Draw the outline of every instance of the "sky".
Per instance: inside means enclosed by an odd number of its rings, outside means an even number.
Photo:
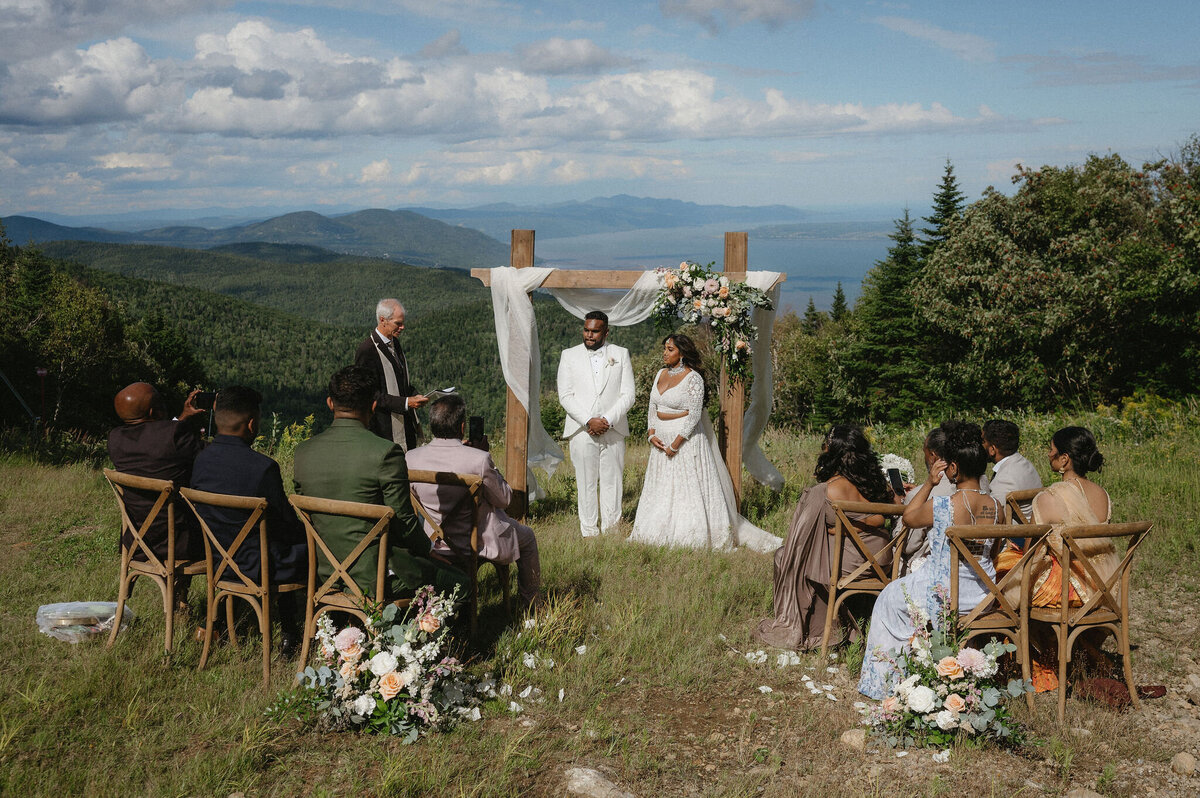
[[[1014,165],[1079,164],[1090,154],[1116,153],[1137,164],[1169,155],[1200,128],[1200,3],[1081,0],[914,2],[787,0],[557,0],[310,0],[288,3],[223,0],[0,0],[0,215],[39,211],[85,215],[171,208],[348,208],[552,203],[621,193],[727,205],[785,204],[810,209],[927,206],[948,158],[970,200],[990,185],[1010,192]]]

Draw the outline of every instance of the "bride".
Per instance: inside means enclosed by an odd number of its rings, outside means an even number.
[[[705,387],[698,349],[688,336],[674,333],[663,340],[663,369],[657,373],[650,393],[648,413],[648,438],[652,447],[630,541],[660,545],[725,550],[741,545],[763,552],[773,552],[783,541],[755,526],[738,513],[731,481],[719,452],[715,436],[704,409]]]

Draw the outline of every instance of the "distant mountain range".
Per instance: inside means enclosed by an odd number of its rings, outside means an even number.
[[[88,227],[82,228],[68,227],[25,216],[12,216],[1,219],[10,240],[17,244],[70,240],[104,243],[149,244],[204,249],[233,244],[254,243],[289,244],[316,246],[343,254],[385,258],[421,266],[449,266],[461,268],[505,265],[510,253],[505,245],[474,229],[453,226],[413,212],[372,209],[332,218],[309,211],[292,213],[255,223],[218,229],[189,226],[174,226],[131,232],[114,231]]]
[[[619,196],[540,206],[491,205],[468,209],[413,208],[393,210],[373,209],[328,216],[311,211],[294,212],[259,221],[214,228],[192,223],[131,230],[132,221],[126,213],[121,215],[120,229],[67,225],[29,215],[17,215],[1,218],[9,238],[17,244],[63,241],[156,245],[204,249],[235,244],[258,243],[316,246],[342,254],[390,259],[415,265],[466,268],[507,264],[508,244],[511,229],[535,229],[540,239],[634,230],[724,224],[731,229],[770,224],[793,225],[809,218],[804,211],[785,205],[755,206],[702,205],[674,200]],[[147,212],[147,219],[162,219],[162,212]],[[61,221],[69,217],[47,214]],[[205,209],[210,215],[219,209]]]
[[[688,227],[721,223],[737,226],[803,221],[808,215],[799,209],[785,205],[751,206],[703,205],[677,200],[645,198],[618,195],[579,202],[569,202],[538,206],[520,206],[504,203],[465,209],[448,209],[413,207],[407,209],[450,224],[475,228],[501,240],[508,240],[510,229],[535,229],[539,238],[555,238],[638,229]]]

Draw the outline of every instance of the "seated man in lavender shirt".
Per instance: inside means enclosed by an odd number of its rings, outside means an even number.
[[[540,568],[537,541],[531,528],[514,520],[504,512],[511,500],[512,490],[496,468],[488,452],[464,443],[466,408],[462,396],[451,394],[437,399],[430,404],[430,428],[434,438],[429,444],[409,450],[405,458],[409,469],[458,472],[477,475],[483,479],[483,497],[479,510],[480,557],[505,565],[516,561],[521,602],[525,608],[539,604]],[[471,504],[465,501],[466,489],[443,485],[412,483],[414,493],[458,550],[470,550]]]

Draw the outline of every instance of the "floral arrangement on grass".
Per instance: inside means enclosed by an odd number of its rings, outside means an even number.
[[[724,275],[713,270],[690,261],[684,261],[675,269],[659,268],[663,284],[652,311],[656,326],[671,329],[677,320],[685,323],[709,325],[713,333],[712,346],[721,356],[731,379],[743,380],[751,374],[751,358],[758,329],[751,322],[752,310],[757,307],[770,308],[771,303],[765,292],[742,283],[732,282]]]
[[[351,729],[399,736],[408,744],[425,732],[451,724],[458,719],[479,719],[473,687],[459,676],[463,666],[454,658],[441,656],[459,590],[446,597],[429,585],[418,590],[406,613],[398,619],[399,609],[393,604],[373,608],[362,629],[350,626],[337,631],[327,613],[319,619],[317,628],[318,656],[324,662],[317,667],[308,666],[299,676],[302,689],[314,703],[318,722],[332,729]]]
[[[1011,643],[1001,643],[994,638],[981,649],[964,646],[964,635],[958,630],[957,615],[950,614],[948,590],[939,586],[935,591],[940,618],[932,619],[906,595],[909,615],[916,629],[908,647],[896,658],[884,653],[875,655],[889,660],[898,671],[909,675],[892,686],[892,693],[877,704],[863,708],[864,723],[893,747],[945,747],[957,739],[992,740],[1005,745],[1018,745],[1023,739],[1023,730],[1011,717],[1007,702],[1033,690],[1033,683],[1016,679],[1005,680],[1000,674],[999,657],[1017,650]]]

